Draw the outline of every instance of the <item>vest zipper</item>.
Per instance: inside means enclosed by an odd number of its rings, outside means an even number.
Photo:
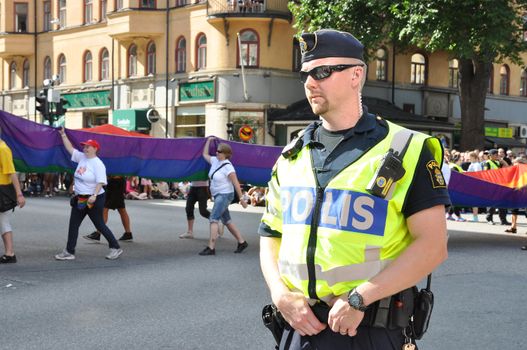
[[[318,299],[316,292],[316,281],[315,258],[317,239],[317,233],[320,216],[321,207],[323,202],[324,188],[317,186],[316,195],[316,199],[313,214],[312,221],[310,227],[310,231],[306,256],[306,260],[309,280],[308,283],[308,294],[311,299]]]

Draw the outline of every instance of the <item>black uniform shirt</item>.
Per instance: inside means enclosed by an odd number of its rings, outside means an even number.
[[[325,187],[334,176],[340,171],[352,163],[388,135],[388,126],[386,122],[368,113],[366,107],[363,106],[364,113],[355,126],[349,130],[332,133],[336,137],[340,133],[343,139],[331,150],[334,142],[330,141],[327,148],[318,140],[332,138],[327,135],[320,137],[318,129],[322,127],[320,122],[316,122],[308,126],[304,135],[304,144],[309,144],[313,161],[313,165],[319,187]],[[420,211],[438,205],[449,205],[450,201],[447,188],[443,186],[436,186],[433,182],[426,164],[430,161],[435,159],[426,146],[423,146],[415,173],[414,178],[402,210],[404,216],[408,217]],[[262,223],[259,229],[259,234],[263,236],[280,237],[281,233],[272,230]]]

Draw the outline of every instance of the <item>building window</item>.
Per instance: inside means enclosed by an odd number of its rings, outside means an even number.
[[[100,19],[101,21],[105,21],[107,18],[107,0],[100,0]]]
[[[143,8],[156,8],[156,1],[154,0],[140,0],[140,7]]]
[[[100,69],[100,80],[109,80],[109,53],[107,49],[103,48],[101,52],[101,56],[100,63],[101,64]]]
[[[413,54],[411,58],[411,84],[425,85],[426,68],[426,64],[425,57],[421,54]]]
[[[10,71],[9,79],[10,77],[9,84],[10,89],[14,89],[16,88],[17,70],[17,66],[15,62],[13,62],[10,64],[9,73]]]
[[[116,10],[120,10],[123,9],[123,0],[115,0],[115,8]]]
[[[500,69],[500,95],[509,95],[510,70],[507,65],[503,65]]]
[[[59,27],[61,28],[65,28],[66,26],[66,0],[59,0]]]
[[[197,70],[206,68],[206,64],[207,44],[207,40],[205,35],[203,34],[199,34],[196,41],[197,45],[197,64],[196,66]]]
[[[249,29],[241,31],[239,44],[241,44],[241,47],[238,47],[238,67],[242,62],[245,67],[258,67],[259,55],[258,56],[259,48],[259,39],[257,33],[254,31]],[[240,55],[242,60],[240,64]]]
[[[93,19],[93,0],[84,0],[84,24],[88,24],[92,23]]]
[[[66,80],[66,59],[63,53],[59,57],[58,61],[59,67],[58,71],[59,79],[59,84],[63,84]]]
[[[486,93],[493,94],[494,76],[494,69],[493,65],[490,66],[489,79],[489,85]]]
[[[87,51],[84,56],[84,65],[83,63],[84,69],[84,82],[93,80],[93,76],[92,71],[93,73],[92,65],[93,61],[92,59],[92,55],[90,51]]]
[[[183,6],[187,5],[188,0],[177,0],[176,2],[176,6]]]
[[[29,80],[30,68],[30,64],[28,59],[27,58],[24,62],[23,67],[23,87],[29,87]]]
[[[28,30],[28,21],[27,23],[28,17],[28,4],[26,3],[15,3],[15,31],[18,32],[27,32]]]
[[[386,49],[382,48],[379,48],[376,52],[376,80],[379,81],[387,81],[387,53]]]
[[[293,60],[292,65],[292,71],[295,72],[299,72],[301,69],[301,52],[299,42],[298,40],[295,36],[293,39],[293,52],[292,56]]]
[[[49,56],[47,56],[44,60],[44,68],[43,73],[44,71],[44,79],[51,79],[52,77],[52,67],[51,60]]]
[[[147,47],[147,75],[155,75],[156,71],[156,47],[154,42],[150,42]]]
[[[521,73],[520,92],[520,96],[525,97],[527,97],[527,72],[524,68]]]
[[[51,14],[51,1],[44,1],[43,6],[43,13],[44,11],[43,18],[43,31],[49,31],[51,28],[51,19],[52,21]]]
[[[137,47],[134,43],[129,47],[128,54],[128,77],[132,77],[137,76]]]
[[[177,43],[176,50],[176,72],[180,73],[181,72],[185,72],[186,70],[186,40],[184,37],[180,37]]]
[[[449,61],[449,87],[452,88],[458,88],[459,84],[459,62],[457,59],[453,59]]]

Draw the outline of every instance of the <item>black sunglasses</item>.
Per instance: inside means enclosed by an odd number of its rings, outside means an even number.
[[[223,153],[223,151],[219,150],[217,150],[216,153]]]
[[[343,64],[339,65],[327,65],[319,66],[314,68],[309,71],[300,71],[300,79],[303,84],[307,81],[308,76],[311,76],[315,80],[320,80],[325,79],[331,76],[333,72],[339,72],[352,67],[363,66],[363,64]]]

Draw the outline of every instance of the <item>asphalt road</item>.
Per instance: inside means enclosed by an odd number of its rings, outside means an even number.
[[[195,240],[183,240],[176,238],[186,227],[183,201],[127,201],[135,239],[134,243],[123,243],[124,254],[117,262],[104,259],[108,249],[106,244],[92,244],[79,238],[75,261],[58,262],[52,258],[65,247],[68,219],[68,200],[64,197],[49,198],[29,198],[27,207],[14,213],[15,246],[19,262],[12,265],[0,265],[0,349],[245,349],[272,349],[272,338],[260,321],[261,307],[270,299],[259,268],[257,227],[261,212],[260,208],[244,210],[233,205],[233,218],[249,243],[249,248],[242,254],[233,254],[237,242],[227,233],[219,241],[216,256],[201,257],[196,254],[207,244],[208,224],[204,219],[196,217]],[[436,302],[429,332],[420,343],[420,349],[440,350],[449,349],[522,349],[524,335],[527,324],[524,290],[527,283],[527,253],[518,248],[527,242],[527,220],[521,217],[518,235],[502,234],[504,227],[484,224],[450,222],[449,260],[434,273],[433,284]],[[117,213],[111,213],[109,225],[118,237],[123,232]],[[89,233],[94,229],[87,219],[80,232]]]

